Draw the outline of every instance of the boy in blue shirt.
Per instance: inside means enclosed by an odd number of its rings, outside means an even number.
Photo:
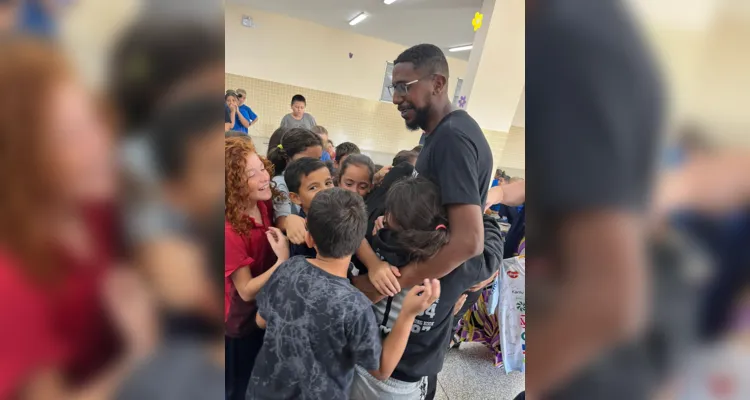
[[[245,104],[247,97],[247,93],[245,89],[237,89],[236,92],[239,105],[236,116],[235,124],[233,130],[248,133],[249,127],[256,123],[259,117],[254,113],[250,107]]]

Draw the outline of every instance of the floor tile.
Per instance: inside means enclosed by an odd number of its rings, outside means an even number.
[[[518,373],[506,374],[503,368],[494,368],[492,352],[482,344],[474,343],[463,343],[459,349],[454,349],[449,351],[442,371],[438,377],[439,386],[438,391],[443,390],[446,397],[442,399],[455,400],[513,400],[525,387],[525,374]]]

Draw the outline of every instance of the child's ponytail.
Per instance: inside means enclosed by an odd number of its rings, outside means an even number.
[[[393,232],[394,238],[400,245],[409,252],[410,261],[422,261],[433,257],[449,240],[450,236],[447,224],[447,216],[441,200],[437,186],[429,180],[417,177],[418,178],[406,178],[398,181],[389,189],[386,200],[386,219]]]
[[[392,233],[395,241],[409,251],[409,262],[416,261],[423,261],[432,258],[441,248],[447,244],[450,238],[450,234],[448,230],[444,227],[430,231],[409,229],[403,230],[396,230]]]
[[[281,175],[295,155],[303,152],[311,147],[318,146],[322,147],[322,141],[319,136],[309,130],[302,128],[293,128],[279,134],[281,137],[278,144],[274,147],[270,147],[271,143],[269,141],[269,146],[268,159],[274,164],[274,175]]]

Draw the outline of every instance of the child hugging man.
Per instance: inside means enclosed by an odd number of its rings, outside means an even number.
[[[258,309],[256,320],[261,327],[266,326],[267,331],[262,349],[256,361],[246,399],[348,399],[356,364],[367,370],[375,377],[384,380],[389,377],[403,354],[415,316],[425,311],[440,296],[440,285],[438,280],[425,281],[423,286],[416,286],[406,295],[401,312],[390,334],[381,345],[379,329],[369,300],[346,279],[351,257],[364,237],[367,224],[367,218],[362,197],[337,187],[318,193],[310,204],[307,216],[308,226],[306,242],[318,252],[316,258],[293,257],[278,268],[257,297]]]
[[[316,194],[322,190],[333,188],[334,185],[330,170],[324,162],[318,159],[310,158],[302,158],[291,163],[284,172],[284,178],[289,192],[290,200],[300,208],[298,215],[304,219]],[[299,255],[314,258],[316,255],[315,249],[310,247],[306,244],[294,244],[292,243],[290,247],[290,257]]]

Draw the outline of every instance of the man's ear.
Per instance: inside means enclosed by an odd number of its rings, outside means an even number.
[[[441,93],[445,91],[447,87],[447,79],[445,76],[438,74],[437,73],[434,77],[434,92],[436,95]]]
[[[301,206],[301,200],[298,194],[296,193],[290,192],[290,201],[299,206]]]
[[[308,248],[313,248],[315,247],[315,243],[309,231],[309,229],[305,234],[305,244],[306,244]]]

